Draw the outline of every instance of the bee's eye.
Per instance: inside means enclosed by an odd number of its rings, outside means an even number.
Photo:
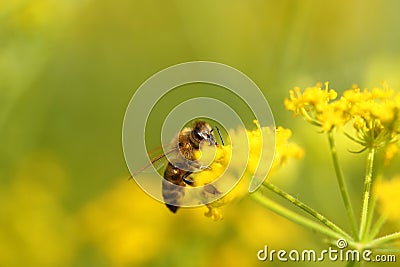
[[[200,140],[204,139],[203,138],[203,136],[198,132],[200,131],[194,131],[194,133],[197,139],[198,138]]]

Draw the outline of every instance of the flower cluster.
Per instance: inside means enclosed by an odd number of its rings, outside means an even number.
[[[400,92],[395,92],[384,83],[382,87],[378,87],[371,89],[361,89],[356,85],[339,95],[325,83],[310,87],[302,91],[297,87],[290,91],[290,96],[285,101],[286,109],[292,111],[295,117],[299,115],[311,124],[318,127],[328,135],[330,150],[340,191],[348,218],[352,226],[352,237],[327,219],[320,220],[321,215],[301,202],[296,203],[296,199],[271,185],[269,187],[272,191],[276,192],[299,207],[306,211],[340,236],[347,236],[347,240],[354,242],[351,246],[358,249],[365,247],[377,247],[400,239],[400,232],[394,233],[375,239],[387,219],[398,221],[400,217],[398,211],[400,183],[399,176],[390,180],[379,179],[373,183],[376,179],[375,162],[378,149],[383,148],[384,161],[387,165],[399,151],[400,129]],[[356,221],[343,173],[339,163],[335,137],[333,133],[337,129],[342,130],[345,136],[363,147],[360,152],[367,150],[366,166],[360,224]],[[378,208],[382,216],[373,223],[374,211],[376,200],[379,204]],[[374,189],[374,198],[371,198],[371,190],[372,184]],[[265,199],[264,205],[272,207]],[[373,240],[367,246],[368,240]]]
[[[358,87],[344,92],[343,97],[349,104],[350,110],[353,120],[354,118],[353,126],[357,134],[357,141],[363,145],[369,147],[380,147],[388,144],[397,142],[400,134],[400,93],[395,95],[393,90],[386,87],[382,88],[375,88],[371,90],[365,89],[361,91]]]
[[[321,84],[317,84],[316,86],[308,88],[302,93],[299,87],[296,87],[292,90],[290,90],[290,99],[285,99],[285,105],[287,109],[293,111],[295,116],[299,115],[303,116],[306,120],[315,125],[322,127],[325,131],[329,131],[335,126],[342,126],[348,119],[347,113],[343,112],[347,107],[341,102],[333,102],[331,101],[337,98],[337,94],[335,90],[329,88],[326,82],[323,89]]]
[[[207,205],[209,210],[205,215],[215,220],[222,218],[218,208],[228,203],[241,198],[247,194],[249,184],[254,174],[258,168],[269,168],[269,166],[264,166],[265,162],[260,162],[260,158],[261,152],[273,161],[268,177],[291,158],[301,158],[305,152],[294,142],[288,142],[291,135],[291,131],[282,127],[278,127],[275,131],[268,127],[262,127],[255,121],[257,128],[253,130],[242,129],[230,130],[229,137],[233,145],[218,146],[214,160],[210,166],[210,168],[193,175],[196,186],[208,184],[223,176],[225,183],[227,182],[239,180],[233,189],[222,198]],[[275,134],[275,155],[273,152],[274,142],[270,138],[264,138]],[[215,185],[224,188],[223,182]],[[247,139],[249,142],[242,142]]]
[[[400,93],[395,94],[385,83],[382,88],[365,89],[361,90],[358,86],[354,86],[350,89],[346,90],[339,99],[336,91],[328,87],[327,82],[323,88],[321,84],[307,88],[302,92],[298,87],[290,91],[290,98],[285,100],[285,105],[287,109],[293,111],[295,115],[301,115],[309,122],[320,127],[323,131],[328,132],[336,128],[340,128],[350,122],[352,123],[354,134],[345,133],[349,138],[367,148],[377,148],[395,143],[399,140],[400,130]],[[388,157],[392,155],[395,147],[391,146]]]

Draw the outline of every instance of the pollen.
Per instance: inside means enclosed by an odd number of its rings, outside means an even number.
[[[297,87],[289,91],[289,98],[285,99],[285,108],[293,112],[294,117],[300,115],[308,122],[320,128],[324,132],[329,132],[335,130],[342,130],[343,126],[349,123],[353,126],[353,132],[347,135],[354,141],[366,147],[374,147],[379,148],[395,142],[399,139],[400,131],[400,93],[395,94],[394,90],[388,87],[387,83],[383,83],[382,87],[376,87],[372,89],[360,89],[357,85],[353,85],[350,89],[344,91],[340,97],[336,91],[328,87],[327,82],[323,88],[320,83],[313,87],[306,88],[303,92]]]
[[[276,170],[286,163],[291,158],[299,159],[303,156],[304,152],[298,145],[293,142],[288,142],[292,134],[290,130],[279,126],[275,131],[269,127],[261,127],[257,121],[253,121],[256,128],[251,130],[241,128],[236,130],[232,129],[229,132],[229,139],[233,142],[224,146],[216,146],[215,158],[208,168],[192,175],[195,182],[195,186],[202,186],[213,182],[217,189],[224,191],[227,187],[226,182],[238,181],[234,187],[225,195],[221,198],[213,202],[206,205],[208,209],[205,215],[215,220],[220,220],[222,215],[219,209],[229,203],[237,201],[247,195],[249,184],[257,168],[264,165],[260,160],[261,153],[268,153],[273,160],[271,169],[269,175],[273,174]],[[269,147],[274,147],[270,144],[263,144],[263,136],[273,135],[275,133],[276,145],[275,156]],[[206,149],[201,152],[206,155]]]

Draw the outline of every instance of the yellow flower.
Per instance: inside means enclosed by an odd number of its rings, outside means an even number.
[[[305,105],[302,103],[301,96],[300,87],[295,87],[294,89],[289,91],[290,97],[290,99],[285,99],[285,106],[287,110],[289,110],[294,111],[295,115],[299,115],[299,110]]]
[[[355,132],[354,136],[347,134],[351,139],[366,147],[373,147],[377,148],[382,147],[399,139],[400,129],[400,93],[395,94],[393,89],[388,88],[387,84],[383,83],[383,88],[376,87],[371,90],[367,89],[361,90],[358,86],[354,85],[351,89],[346,90],[340,98],[336,101],[337,93],[333,90],[328,88],[327,82],[324,89],[319,85],[307,88],[302,94],[299,88],[290,91],[290,99],[285,99],[285,105],[287,109],[293,111],[295,115],[302,115],[306,121],[321,128],[323,131],[328,132],[336,128],[340,128],[352,120]]]
[[[329,131],[336,127],[340,128],[342,126],[350,119],[348,112],[348,103],[346,99],[342,98],[338,101],[334,101],[337,97],[337,93],[334,89],[329,89],[327,81],[324,88],[322,88],[320,83],[315,86],[306,88],[302,94],[298,87],[290,91],[290,99],[285,99],[285,105],[288,110],[294,111],[294,115],[301,115],[309,122],[320,127],[325,131]]]
[[[326,132],[327,132],[336,127],[340,128],[341,127],[347,122],[351,119],[347,110],[348,108],[348,104],[346,100],[347,99],[341,98],[340,100],[332,102],[332,103],[324,105],[324,108],[318,113],[316,117],[317,119],[321,124],[322,129]]]
[[[325,106],[325,104],[334,99],[337,97],[337,93],[333,90],[332,89],[328,89],[328,83],[325,84],[325,89],[321,89],[321,87],[311,87],[304,91],[303,96],[304,103],[308,106],[314,106],[317,111],[322,111]]]
[[[349,102],[349,112],[354,120],[354,124],[353,125],[356,131],[356,135],[355,139],[361,144],[367,147],[382,147],[394,141],[398,136],[400,128],[398,98],[399,100],[399,94],[395,95],[393,90],[388,88],[385,83],[383,88],[374,88],[371,90],[365,89],[361,91],[359,88],[354,88],[347,90],[343,93],[343,97]]]
[[[343,97],[350,103],[362,103],[368,100],[366,97],[367,97],[367,95],[361,92],[360,88],[357,88],[359,87],[355,85],[354,84],[352,88],[347,90],[343,93]]]
[[[373,88],[371,93],[372,97],[372,98],[377,99],[381,99],[383,100],[391,98],[394,94],[394,90],[392,89],[387,88],[387,84],[383,86],[385,87],[383,88]]]
[[[288,110],[293,110],[296,116],[303,113],[305,108],[309,108],[319,112],[323,111],[326,104],[337,97],[336,91],[328,88],[328,83],[325,83],[325,87],[323,90],[320,83],[313,87],[308,87],[302,94],[299,87],[296,87],[292,90],[290,90],[290,99],[285,99],[285,105]]]
[[[273,143],[265,143],[266,140],[262,138],[275,133],[269,127],[260,127],[257,121],[255,121],[257,128],[253,130],[238,129],[229,131],[229,136],[234,145],[218,146],[215,159],[210,166],[210,168],[193,175],[196,186],[208,184],[223,176],[224,181],[219,183],[215,183],[216,188],[226,188],[226,184],[240,179],[233,189],[224,196],[216,201],[206,205],[210,209],[205,215],[215,220],[221,219],[223,215],[216,209],[226,204],[239,199],[248,194],[248,190],[249,184],[255,173],[258,168],[267,168],[270,166],[263,166],[267,163],[260,163],[260,159],[261,153],[271,159],[274,158],[269,175],[272,173],[290,158],[301,158],[305,152],[293,142],[287,142],[291,135],[291,130],[280,127],[276,130],[276,145],[275,158],[273,154]],[[246,144],[244,140],[248,140],[250,144]]]
[[[399,196],[400,188],[400,175],[390,180],[383,180],[380,182],[375,184],[375,192],[380,205],[379,204],[379,209],[381,213],[385,215],[390,220],[396,221],[400,219],[399,207],[400,199],[400,194]]]
[[[349,108],[352,115],[358,115],[362,117],[366,120],[376,119],[380,119],[383,121],[388,121],[394,118],[394,102],[391,98],[393,94],[393,90],[387,89],[375,88],[371,91],[365,89],[361,92],[360,88],[354,88],[344,91],[343,97],[347,100],[350,105]]]

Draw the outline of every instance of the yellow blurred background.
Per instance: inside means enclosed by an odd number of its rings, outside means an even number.
[[[165,207],[142,192],[135,183],[127,180],[129,174],[124,161],[121,142],[121,129],[125,109],[137,87],[153,74],[171,65],[194,60],[207,60],[220,62],[238,69],[255,81],[269,101],[277,124],[292,129],[294,140],[307,151],[301,162],[291,162],[272,179],[277,184],[320,211],[349,231],[349,227],[337,187],[325,137],[299,119],[294,120],[284,108],[283,100],[293,86],[310,86],[319,81],[330,81],[330,86],[341,92],[357,82],[361,88],[376,86],[384,79],[395,89],[400,89],[400,22],[398,1],[254,1],[222,0],[218,1],[152,0],[145,1],[75,0],[0,0],[0,266],[262,266],[282,266],[286,263],[259,262],[255,254],[266,245],[275,249],[327,249],[322,236],[300,227],[264,209],[249,199],[224,207],[224,221],[214,222],[203,216],[204,209],[181,210],[174,216]],[[341,157],[356,211],[360,209],[365,157],[347,152],[355,147],[346,140],[339,141]],[[383,231],[399,230],[399,222],[391,222]],[[398,172],[398,160],[388,170],[389,174]],[[320,263],[304,263],[304,266],[320,266]],[[339,262],[323,266],[345,266]]]

